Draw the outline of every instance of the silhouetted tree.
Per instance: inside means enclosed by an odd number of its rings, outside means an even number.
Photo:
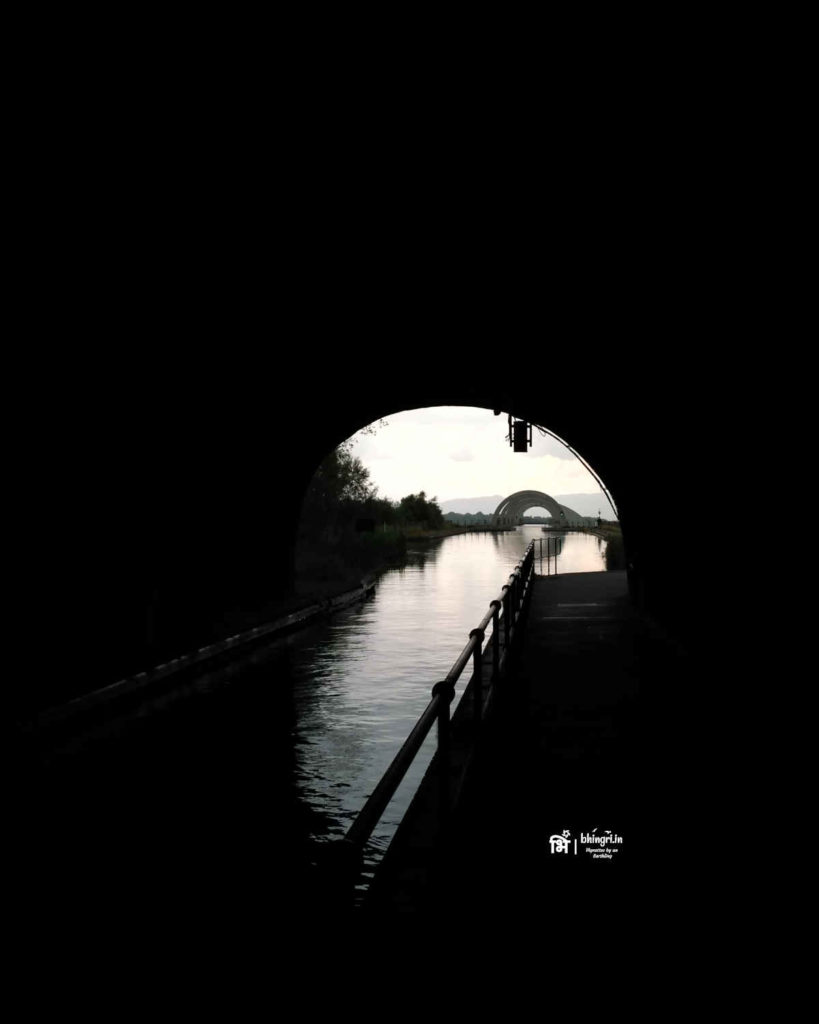
[[[367,502],[375,500],[376,489],[370,482],[369,471],[351,451],[352,442],[347,441],[329,453],[316,470],[306,493],[302,508],[302,527],[310,530],[321,529],[329,532],[343,526],[362,513],[362,508]]]
[[[437,498],[427,499],[425,492],[421,491],[417,494],[410,494],[401,499],[398,506],[398,516],[401,522],[407,525],[411,525],[426,529],[432,529],[441,528],[444,524],[443,514],[437,502]]]

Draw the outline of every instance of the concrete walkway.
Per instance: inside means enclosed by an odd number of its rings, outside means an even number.
[[[439,857],[432,881],[419,909],[422,914],[464,920],[536,921],[559,909],[569,912],[611,900],[629,899],[646,862],[644,827],[648,802],[655,800],[652,744],[647,741],[643,716],[653,688],[675,686],[683,673],[684,658],[662,632],[635,612],[629,599],[624,571],[536,578],[522,653]],[[571,842],[567,853],[551,852],[550,836],[561,836],[567,830]],[[610,845],[587,841],[609,834],[623,842]],[[611,858],[591,855],[612,850]]]

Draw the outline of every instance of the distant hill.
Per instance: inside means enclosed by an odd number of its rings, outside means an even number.
[[[603,519],[612,519],[614,514],[607,500],[602,492],[587,494],[556,494],[552,495],[560,504],[565,505],[584,516],[597,516],[599,509]],[[439,503],[443,513],[451,512],[472,514],[480,512],[491,514],[504,498],[504,494],[471,498],[463,498],[453,499]]]
[[[462,513],[473,513],[482,512],[486,514],[492,514],[504,498],[503,494],[483,497],[454,499],[439,503],[443,513],[451,512]]]
[[[570,508],[584,516],[597,516],[599,511],[602,519],[613,519],[615,514],[603,492],[588,494],[557,494],[553,496],[561,504]]]

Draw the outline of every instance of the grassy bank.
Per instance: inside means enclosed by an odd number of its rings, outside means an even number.
[[[376,575],[388,567],[401,564],[406,556],[406,538],[402,532],[395,530],[346,534],[332,540],[324,538],[314,541],[301,540],[296,553],[296,592],[300,594],[315,593],[322,596],[331,592],[338,592],[346,586],[351,589],[359,585],[363,579]]]
[[[301,539],[296,554],[296,593],[301,596],[314,595],[323,597],[358,587],[363,579],[374,577],[389,568],[402,565],[406,561],[407,544],[437,540],[464,533],[485,532],[487,527],[477,526],[454,526],[434,529],[408,528],[381,530],[357,533],[346,533],[331,540],[326,538],[315,540]]]
[[[428,540],[444,538],[450,536],[466,533],[489,532],[502,532],[507,528],[498,528],[485,525],[455,525],[443,529],[427,530],[415,530],[411,529],[406,531],[405,535],[408,540]]]

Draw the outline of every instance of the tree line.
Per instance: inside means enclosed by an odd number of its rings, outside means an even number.
[[[485,525],[492,524],[494,513],[488,514],[480,511],[476,513],[463,513],[449,512],[444,514],[444,520],[455,525]],[[545,524],[551,521],[547,518],[542,516],[523,516],[521,521],[525,524]]]
[[[402,530],[411,529],[428,530],[444,528],[444,517],[435,497],[429,499],[424,491],[407,495],[396,502],[378,496],[377,489],[371,482],[369,471],[352,452],[352,442],[347,441],[324,458],[313,477],[302,505],[302,528],[328,537],[350,531],[363,532],[386,528]]]
[[[354,584],[363,577],[389,564],[400,564],[406,556],[408,533],[442,529],[446,524],[436,498],[427,498],[425,492],[407,495],[397,502],[379,497],[368,470],[352,452],[352,442],[347,441],[329,454],[318,467],[304,496],[296,554],[296,586],[306,592]]]

